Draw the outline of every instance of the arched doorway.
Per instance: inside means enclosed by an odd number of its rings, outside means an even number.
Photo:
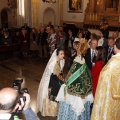
[[[55,13],[53,9],[51,8],[46,8],[43,14],[43,24],[46,25],[51,21],[53,26],[54,25],[56,24],[55,17]]]
[[[1,23],[2,27],[10,28],[12,25],[12,13],[10,9],[8,8],[4,8],[3,10],[2,8],[1,15]]]

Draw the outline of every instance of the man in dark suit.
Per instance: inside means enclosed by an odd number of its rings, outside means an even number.
[[[109,62],[108,61],[112,56],[113,54],[114,56],[113,46],[114,48],[114,38],[113,37],[109,37],[108,40],[108,44],[105,48],[106,54],[106,59],[105,63]]]
[[[44,53],[44,58],[47,58],[47,41],[48,33],[44,31],[44,27],[41,27],[40,29],[40,33],[38,34],[38,38],[37,42],[39,50],[41,60],[42,58],[43,60],[43,54],[42,53]],[[43,52],[42,51],[43,49]]]
[[[98,41],[96,39],[92,39],[91,41],[90,48],[89,47],[85,56],[85,60],[87,65],[90,70],[94,64],[95,60],[96,48],[98,44]]]
[[[90,38],[91,33],[90,32],[88,29],[89,28],[84,28],[83,37],[84,38],[88,41]]]

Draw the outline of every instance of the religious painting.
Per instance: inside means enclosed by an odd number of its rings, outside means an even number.
[[[68,12],[83,12],[83,0],[68,0]]]

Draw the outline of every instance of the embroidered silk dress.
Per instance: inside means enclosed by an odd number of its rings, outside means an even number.
[[[81,58],[81,56],[77,56],[74,60],[69,72],[68,73],[66,79],[65,78],[66,83],[61,86],[60,90],[56,99],[58,102],[59,100],[59,108],[57,120],[90,120],[90,105],[93,101],[92,90],[91,78],[89,69],[88,69],[86,64],[84,58]]]

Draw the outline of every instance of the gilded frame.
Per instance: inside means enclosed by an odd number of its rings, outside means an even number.
[[[83,0],[68,0],[68,12],[77,13],[82,13],[83,11]]]

